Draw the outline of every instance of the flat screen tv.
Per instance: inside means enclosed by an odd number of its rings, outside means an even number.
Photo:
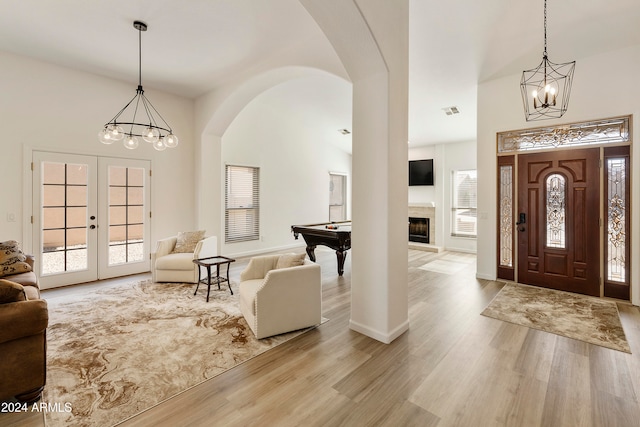
[[[409,161],[409,186],[419,186],[434,185],[433,159],[427,159],[425,160],[417,160]]]

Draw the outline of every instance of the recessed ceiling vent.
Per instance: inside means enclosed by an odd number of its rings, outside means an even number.
[[[450,116],[455,114],[459,114],[459,110],[458,107],[454,106],[450,106],[452,107],[447,107],[442,109],[445,111],[446,115]]]

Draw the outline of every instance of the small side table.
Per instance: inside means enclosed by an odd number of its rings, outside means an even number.
[[[217,282],[219,291],[220,289],[220,283],[226,281],[228,284],[231,294],[233,295],[229,278],[229,268],[231,263],[236,261],[234,259],[223,256],[206,257],[192,260],[194,264],[198,265],[198,282],[194,295],[196,295],[201,281],[201,271],[200,267],[206,267],[207,271],[207,297],[206,301],[209,302],[209,297],[212,278],[218,281]],[[226,263],[227,269],[226,278],[220,276],[220,266]],[[211,270],[212,265],[216,267],[216,276],[212,277]]]

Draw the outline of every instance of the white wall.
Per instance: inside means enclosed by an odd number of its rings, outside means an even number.
[[[477,149],[479,192],[479,223],[477,276],[493,280],[496,276],[496,132],[575,122],[633,114],[632,127],[632,140],[637,142],[640,137],[640,86],[637,79],[640,74],[640,45],[586,58],[564,58],[576,60],[576,69],[567,113],[562,118],[528,123],[524,118],[519,82],[521,75],[513,75],[480,84],[478,94],[478,142]],[[633,243],[631,248],[632,260],[637,260],[640,249],[640,199],[633,196],[631,209],[632,215],[631,226]],[[632,268],[632,300],[635,305],[640,305],[640,273],[637,268]],[[637,169],[640,164],[640,151],[632,148],[632,169]],[[632,193],[637,194],[640,187],[640,174],[632,174]]]
[[[229,126],[222,139],[222,163],[227,164],[260,167],[260,225],[262,241],[225,243],[223,234],[220,239],[222,253],[233,256],[304,245],[302,238],[296,241],[290,230],[291,225],[324,222],[328,221],[329,191],[329,172],[339,172],[347,174],[347,219],[351,218],[351,155],[332,144],[331,139],[345,137],[336,131],[342,127],[327,123],[318,110],[317,115],[302,114],[313,107],[314,101],[325,105],[327,100],[322,101],[312,94],[314,85],[327,85],[326,79],[307,78],[284,83],[266,91],[249,103]],[[326,75],[331,81],[327,84],[338,87],[339,99],[332,99],[335,108],[346,109],[349,116],[351,103],[350,84],[334,76]],[[220,207],[224,209],[223,200]]]
[[[97,139],[98,131],[134,96],[137,85],[137,74],[132,69],[132,82],[127,83],[65,68],[8,53],[0,52],[0,127],[2,134],[0,141],[0,168],[5,183],[0,187],[0,240],[15,239],[22,242],[24,249],[31,251],[29,218],[31,214],[31,202],[28,185],[30,178],[29,158],[22,158],[30,149],[82,154],[151,160],[153,169],[151,207],[153,213],[152,228],[152,251],[157,238],[193,228],[195,224],[194,206],[193,141],[194,101],[145,87],[145,93],[170,124],[180,139],[180,145],[171,151],[157,152],[148,144],[142,145],[136,150],[126,150],[121,144],[109,146],[99,143]],[[16,222],[7,222],[8,214],[15,214]]]
[[[469,252],[476,252],[476,238],[451,237],[451,209],[452,205],[451,174],[454,170],[477,169],[476,154],[476,141],[441,144],[409,148],[409,160],[434,159],[434,175],[435,179],[434,186],[409,186],[409,205],[421,205],[434,203],[436,219],[434,242],[447,250]]]

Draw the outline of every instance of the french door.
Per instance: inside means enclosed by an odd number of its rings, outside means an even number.
[[[149,174],[150,162],[146,161],[33,151],[33,247],[37,252],[37,267],[42,289],[149,271],[149,229]]]

